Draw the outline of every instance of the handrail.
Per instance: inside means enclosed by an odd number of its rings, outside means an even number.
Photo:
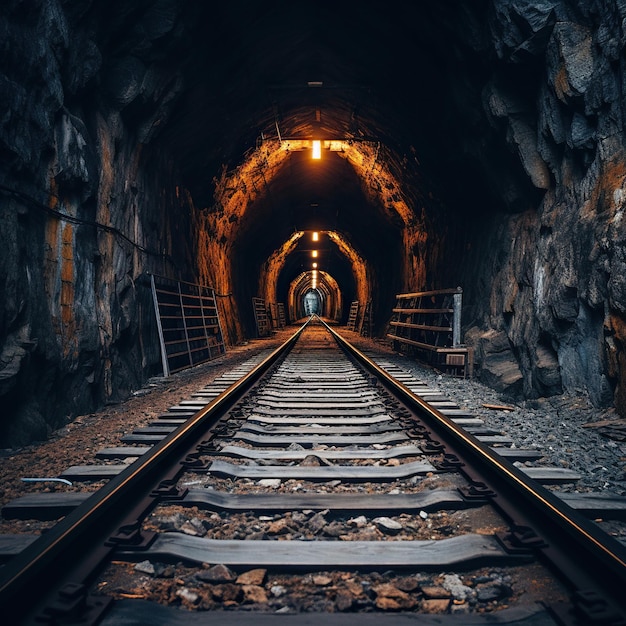
[[[424,296],[437,295],[454,294],[463,292],[462,288],[460,287],[437,290],[425,291],[421,292],[396,294],[396,298],[420,297]]]

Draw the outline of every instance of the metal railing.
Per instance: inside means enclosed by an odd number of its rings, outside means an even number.
[[[196,284],[178,281],[150,274],[151,284],[161,350],[163,372],[164,376],[211,360],[225,353],[225,346],[214,289]]]

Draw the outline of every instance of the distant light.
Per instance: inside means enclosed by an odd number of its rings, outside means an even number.
[[[318,241],[319,239],[319,233],[317,232],[313,232],[312,235],[312,240],[314,241]]]
[[[312,253],[312,257],[315,258],[318,256],[318,252],[317,250],[313,250]]]
[[[319,140],[313,140],[312,143],[312,158],[315,159],[321,159],[321,141]]]
[[[312,265],[313,268],[317,268],[318,266],[317,262],[314,262]]]

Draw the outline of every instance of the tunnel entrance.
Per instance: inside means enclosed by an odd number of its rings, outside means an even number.
[[[303,298],[303,303],[304,311],[307,316],[316,315],[320,315],[322,307],[321,306],[321,297],[319,293],[316,289],[311,289],[307,292],[306,292]]]
[[[244,167],[228,181],[229,199],[223,202],[224,214],[216,223],[207,225],[206,232],[216,231],[212,240],[228,225],[223,237],[231,267],[228,272],[233,278],[232,291],[246,335],[251,336],[254,326],[249,303],[253,297],[260,297],[269,303],[285,303],[291,321],[304,314],[303,294],[312,286],[323,296],[319,303],[320,314],[334,320],[347,322],[349,303],[354,300],[364,302],[372,301],[373,319],[382,325],[392,306],[394,294],[401,290],[406,273],[406,223],[365,184],[355,146],[344,145],[344,152],[327,152],[321,161],[313,164],[309,151],[285,147],[285,143],[267,141],[255,155],[259,160],[263,154],[268,162],[258,163],[251,157],[257,167],[248,172]],[[317,286],[309,279],[299,283],[300,276],[318,270]],[[266,171],[262,186],[253,180],[261,166]],[[368,154],[368,162],[373,162],[376,154]]]

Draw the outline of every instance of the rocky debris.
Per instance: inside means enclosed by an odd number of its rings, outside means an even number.
[[[431,388],[437,388],[445,396],[484,421],[486,426],[510,436],[514,440],[513,447],[536,449],[543,453],[542,464],[570,468],[583,476],[577,483],[548,486],[555,491],[585,491],[608,492],[618,495],[626,495],[626,444],[620,440],[622,421],[612,409],[601,411],[595,408],[587,393],[580,389],[577,393],[565,393],[549,397],[525,400],[517,399],[506,393],[498,392],[476,379],[463,379],[445,375],[431,368],[396,353],[385,357],[412,374]],[[593,463],[590,463],[589,450],[593,450]],[[502,408],[492,410],[489,405]]]
[[[108,583],[99,585],[101,591],[113,596],[138,597],[175,604],[181,601],[188,610],[254,609],[261,612],[288,613],[317,611],[332,612],[349,612],[368,611],[437,614],[452,612],[467,613],[490,613],[520,602],[531,604],[537,600],[532,591],[533,583],[526,579],[517,580],[517,568],[500,568],[493,570],[478,570],[461,574],[399,574],[395,572],[370,573],[323,571],[302,575],[269,574],[265,569],[243,571],[235,579],[229,568],[219,564],[208,568],[199,573],[180,564],[174,568],[158,563],[145,562],[134,567],[135,572],[144,574],[138,578],[132,575],[132,568],[118,561],[103,575]],[[542,589],[555,599],[559,597],[559,589]],[[213,578],[211,572],[217,573]]]
[[[254,569],[243,573],[238,576],[235,583],[247,586],[261,586],[265,583],[267,576],[267,569]]]
[[[238,577],[237,574],[224,565],[219,564],[204,570],[203,570],[196,574],[196,577],[203,582],[218,583],[230,583],[236,581]]]
[[[427,514],[423,512],[415,514],[403,513],[393,517],[360,515],[355,517],[323,511],[298,511],[256,516],[250,513],[237,513],[202,511],[194,507],[190,509],[178,508],[175,504],[156,508],[146,522],[146,529],[161,532],[184,532],[190,525],[197,535],[212,539],[264,539],[280,541],[325,539],[343,541],[394,540],[430,540],[463,534],[474,514],[486,519],[484,511],[437,511]]]
[[[281,479],[262,479],[257,482],[257,486],[264,487],[273,488],[275,489],[281,486]]]
[[[445,591],[446,591],[456,600],[465,600],[472,596],[472,589],[463,583],[458,575],[454,574],[452,575],[445,575],[442,585]],[[447,596],[435,596],[440,598]]]
[[[385,534],[390,535],[395,535],[402,531],[403,527],[401,523],[388,517],[378,517],[372,520],[373,524],[380,530]]]
[[[243,603],[260,604],[266,605],[268,602],[268,598],[267,591],[263,587],[256,585],[242,585],[243,597]]]
[[[626,442],[626,419],[620,418],[600,420],[583,424],[583,428],[591,428],[596,429],[598,433],[604,437],[621,442]]]
[[[386,583],[372,586],[372,592],[376,595],[375,604],[377,608],[387,611],[412,610],[418,604],[418,600],[409,594],[399,589],[391,583]]]
[[[312,454],[306,456],[300,463],[301,466],[308,467],[313,467],[330,466],[333,464],[328,461],[316,455]]]

